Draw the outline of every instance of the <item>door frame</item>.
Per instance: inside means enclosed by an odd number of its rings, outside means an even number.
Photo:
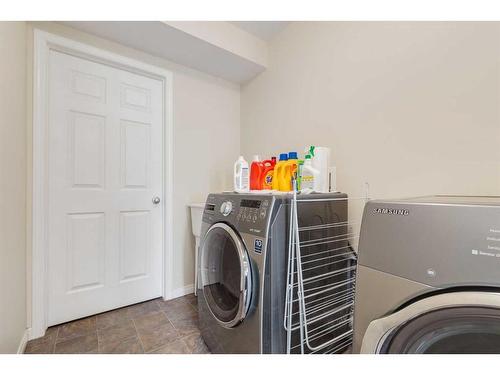
[[[173,77],[170,71],[60,36],[43,31],[39,29],[34,29],[33,103],[33,143],[32,222],[32,250],[31,279],[31,307],[32,313],[30,335],[30,340],[44,335],[47,328],[48,288],[48,211],[49,207],[48,196],[48,137],[49,53],[54,50],[124,70],[161,81],[163,86],[163,166],[162,170],[163,194],[162,212],[163,216],[162,293],[164,299],[172,298],[173,252],[173,122],[172,89]]]

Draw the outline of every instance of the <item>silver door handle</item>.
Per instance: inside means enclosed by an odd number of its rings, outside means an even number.
[[[157,197],[153,197],[152,201],[155,205],[160,203],[160,197],[156,196]]]

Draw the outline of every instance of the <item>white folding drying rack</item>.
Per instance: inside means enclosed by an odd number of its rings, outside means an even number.
[[[287,276],[287,287],[285,301],[284,326],[287,332],[287,353],[316,354],[332,354],[345,352],[352,343],[353,329],[352,331],[357,255],[351,244],[359,239],[360,219],[354,223],[350,221],[325,223],[300,228],[298,219],[300,207],[314,202],[355,201],[365,204],[368,199],[368,185],[366,185],[366,196],[361,198],[327,198],[315,197],[302,198],[294,189],[290,213],[290,223]],[[307,233],[314,233],[313,239],[307,239]]]

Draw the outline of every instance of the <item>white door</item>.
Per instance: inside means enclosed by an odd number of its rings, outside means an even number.
[[[162,200],[163,116],[163,83],[158,80],[60,52],[51,51],[49,63],[49,176],[48,277],[49,287],[48,326],[161,296],[162,292],[163,204]],[[159,203],[152,202],[156,196],[160,199]]]

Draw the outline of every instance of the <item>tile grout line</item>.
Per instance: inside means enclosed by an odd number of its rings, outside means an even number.
[[[99,336],[97,328],[97,316],[96,318],[96,326],[95,331],[97,342],[97,353],[100,354],[100,343]]]
[[[57,329],[55,337],[53,346],[52,351],[53,354],[57,353],[56,352],[56,347],[57,341],[59,336],[60,326],[58,326]]]
[[[146,352],[144,348],[144,345],[141,338],[136,325],[135,320],[136,319],[131,319],[134,326],[135,332],[141,346],[143,353],[147,353]]]
[[[140,344],[144,354],[149,353],[153,350],[146,352],[145,349],[144,345],[139,333],[135,320],[138,317],[131,317],[130,320],[131,320],[133,325],[134,325],[135,332]],[[161,308],[158,301],[157,300],[153,300],[155,303],[156,301],[156,306],[161,312]],[[146,315],[149,313],[145,313],[138,316],[139,317],[142,315]]]
[[[178,329],[177,328],[174,324],[170,319],[165,311],[162,311],[162,312],[165,316],[168,321],[174,329],[176,332],[178,336],[178,338],[181,338],[181,336]]]
[[[166,310],[163,310],[161,305],[159,301],[157,301],[157,304],[160,312],[164,314],[166,318],[172,326],[173,326],[173,325],[165,311]],[[174,327],[175,329],[175,326]]]
[[[166,318],[168,322],[169,322],[176,332],[178,336],[176,339],[169,343],[167,343],[164,345],[160,345],[160,346],[149,351],[144,353],[151,353],[156,350],[163,347],[163,346],[171,344],[175,342],[176,341],[181,341],[184,345],[184,341],[182,340],[182,336],[180,335],[178,330],[171,321],[168,317],[168,316],[164,310],[163,309],[162,311],[160,306],[160,311]]]
[[[165,315],[167,319],[171,324],[174,328],[178,334],[178,338],[175,340],[177,340],[183,344],[188,350],[189,354],[193,354],[188,344],[186,343],[185,338],[193,334],[191,333],[192,334],[181,335],[179,331],[168,317],[168,316],[165,311],[162,311]]]
[[[156,300],[157,307],[159,308],[159,312],[163,314],[169,323],[175,331],[178,337],[174,340],[171,342],[175,342],[176,340],[180,340],[181,338],[180,334],[178,330],[169,318],[165,310],[163,310],[158,300]],[[150,351],[144,353],[150,353],[154,351],[155,350],[157,350],[163,346],[164,345],[161,345],[156,348],[151,349]]]
[[[181,335],[178,328],[176,326],[168,316],[166,312],[167,311],[162,311],[165,315],[167,319],[176,331],[178,334],[178,339],[182,339],[192,334],[189,334]]]

